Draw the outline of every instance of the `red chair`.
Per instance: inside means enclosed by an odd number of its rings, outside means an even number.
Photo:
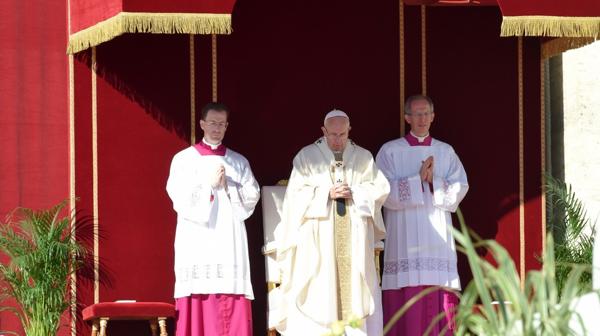
[[[160,328],[160,336],[168,336],[166,328],[166,320],[175,316],[175,308],[173,304],[158,302],[102,302],[86,307],[82,313],[84,321],[92,322],[92,336],[105,336],[108,323],[109,320],[148,320],[150,324],[150,328],[153,336],[157,336],[158,329]]]

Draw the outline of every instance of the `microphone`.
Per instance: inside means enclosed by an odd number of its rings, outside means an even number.
[[[338,215],[342,217],[345,216],[346,212],[346,204],[345,199],[341,198],[338,198],[334,201],[336,201],[336,211]]]
[[[340,184],[344,182],[344,167],[341,155],[336,155],[336,159],[333,164],[333,174],[334,180],[336,184]],[[337,214],[342,217],[346,215],[346,199],[342,198],[335,199],[336,209]]]

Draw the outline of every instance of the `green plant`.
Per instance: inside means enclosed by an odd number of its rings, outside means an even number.
[[[468,229],[459,208],[457,214],[461,230],[454,229],[454,235],[458,245],[457,249],[466,255],[473,278],[460,295],[460,302],[455,312],[456,335],[481,335],[496,336],[517,335],[534,336],[575,335],[573,320],[581,330],[585,329],[573,307],[581,293],[581,280],[584,272],[588,269],[589,265],[571,264],[569,276],[560,289],[557,283],[553,236],[548,234],[543,260],[542,270],[532,270],[527,273],[522,283],[513,260],[507,250],[494,240],[483,240]],[[393,316],[384,329],[384,335],[393,325],[412,305],[430,292],[441,288],[431,287],[411,299]],[[488,261],[477,252],[485,248],[493,258],[493,262]],[[441,313],[431,322],[428,330],[443,317],[445,313]]]
[[[570,275],[573,265],[591,265],[592,263],[595,229],[595,224],[592,224],[582,203],[577,197],[571,186],[550,176],[546,176],[546,185],[549,207],[562,210],[554,212],[562,215],[559,219],[560,225],[554,228],[561,239],[555,242],[556,274],[557,285],[560,292]],[[582,292],[590,291],[592,286],[591,275],[590,269],[585,269],[580,278],[580,287]]]
[[[363,325],[363,321],[361,318],[354,315],[350,315],[347,320],[339,320],[332,323],[330,327],[328,332],[320,336],[342,336],[346,334],[346,328],[356,329],[360,329]]]
[[[16,299],[18,307],[11,309],[18,315],[27,336],[46,336],[55,335],[58,330],[61,316],[65,310],[71,306],[68,296],[70,275],[90,263],[90,252],[86,247],[74,239],[76,225],[74,215],[62,217],[59,216],[68,202],[64,201],[48,210],[33,210],[25,208],[17,208],[0,228],[0,251],[9,258],[8,262],[0,264],[0,277],[2,281],[2,293],[4,298],[8,297]]]
[[[506,249],[493,240],[479,240],[473,241],[465,223],[460,209],[457,213],[460,222],[461,230],[454,230],[455,238],[466,255],[474,278],[463,291],[456,313],[457,335],[571,335],[575,333],[569,324],[573,319],[577,320],[577,316],[573,309],[573,302],[578,299],[580,292],[579,284],[585,265],[573,265],[569,278],[566,280],[560,292],[556,280],[554,246],[552,235],[548,235],[543,261],[543,269],[529,271],[525,276],[523,288],[515,265]],[[482,247],[488,249],[494,259],[494,265],[477,254],[476,249]]]

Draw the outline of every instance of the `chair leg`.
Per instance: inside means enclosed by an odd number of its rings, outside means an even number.
[[[151,332],[152,336],[158,336],[158,323],[156,319],[151,319],[149,320]]]
[[[166,317],[158,317],[158,323],[160,327],[160,336],[168,336],[167,330],[166,327]]]
[[[106,332],[108,320],[108,318],[100,318],[100,335],[98,336],[106,336]]]
[[[98,336],[99,326],[99,321],[98,319],[94,319],[92,323],[92,330],[91,332],[92,336]]]

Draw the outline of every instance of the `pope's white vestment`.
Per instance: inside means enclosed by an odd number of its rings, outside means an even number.
[[[351,315],[365,320],[361,330],[347,329],[347,334],[380,335],[382,331],[381,293],[374,260],[374,244],[385,236],[381,207],[389,191],[389,183],[376,166],[370,152],[349,141],[343,153],[343,163],[336,166],[334,155],[323,137],[314,143],[305,147],[296,155],[283,206],[282,221],[275,231],[279,264],[282,270],[280,322],[277,328],[283,335],[321,335],[328,331],[331,323],[341,319],[338,305],[341,282],[347,284]],[[348,273],[339,276],[345,279],[338,279],[336,259],[336,220],[336,203],[329,198],[329,191],[333,185],[336,172],[341,173],[352,191],[352,199],[346,201],[346,215],[350,226],[345,244],[349,244],[350,250]]]
[[[198,294],[242,294],[248,299],[254,298],[251,282],[246,231],[244,221],[252,214],[260,196],[259,187],[252,173],[247,159],[235,151],[226,148],[224,155],[202,155],[192,146],[174,155],[166,188],[177,214],[177,225],[175,241],[175,271],[176,279],[174,297],[178,298]],[[228,189],[220,187],[215,189],[211,187],[217,167],[222,164],[225,168]]]

